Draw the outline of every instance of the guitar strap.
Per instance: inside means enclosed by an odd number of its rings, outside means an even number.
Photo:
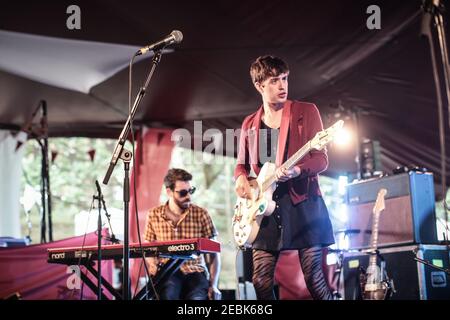
[[[288,147],[287,139],[290,125],[291,113],[292,106],[293,102],[289,101],[284,107],[282,115],[282,118],[280,128],[280,132],[278,140],[278,146],[276,160],[276,164],[278,168],[284,161],[285,154]]]

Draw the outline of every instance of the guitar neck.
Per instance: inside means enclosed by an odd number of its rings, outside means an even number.
[[[371,250],[373,251],[377,250],[378,239],[379,219],[379,213],[375,213],[374,215],[374,219],[372,225],[371,244]],[[374,265],[376,264],[376,260],[377,258],[375,254],[372,254],[369,261],[369,265]]]
[[[311,149],[311,142],[309,141],[285,162],[279,167],[281,168],[290,169],[300,161]],[[262,192],[264,192],[277,180],[275,175],[270,175],[272,176],[267,177],[262,184]]]

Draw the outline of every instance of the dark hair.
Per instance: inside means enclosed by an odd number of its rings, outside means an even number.
[[[289,71],[289,68],[286,62],[285,62],[280,58],[274,56],[268,55],[264,55],[266,56],[261,56],[256,59],[251,65],[250,70],[250,75],[253,83],[259,82],[260,83],[268,78],[273,76],[277,76],[281,74]]]
[[[164,183],[166,187],[167,188],[171,188],[169,189],[174,190],[176,181],[188,181],[192,180],[192,175],[186,171],[182,169],[175,168],[171,168],[167,173],[164,179]]]

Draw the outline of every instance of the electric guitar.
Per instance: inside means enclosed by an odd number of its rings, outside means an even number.
[[[365,274],[361,278],[362,281],[361,286],[363,289],[363,300],[386,300],[391,296],[393,289],[393,282],[387,278],[383,259],[381,262],[381,269],[377,264],[377,257],[378,255],[377,250],[379,227],[379,218],[381,213],[385,208],[385,197],[387,190],[383,188],[379,190],[373,210],[373,216],[370,253],[369,264]]]
[[[276,165],[267,161],[263,166],[257,178],[249,180],[251,191],[250,199],[238,197],[235,207],[234,215],[232,221],[233,233],[235,241],[239,247],[251,247],[259,231],[261,222],[264,216],[268,216],[272,214],[276,206],[275,201],[272,200],[272,196],[276,188],[277,179],[275,173],[276,169]],[[290,169],[312,150],[321,150],[330,142],[335,138],[336,134],[343,126],[344,122],[340,120],[327,129],[319,132],[284,163],[280,166],[284,168]]]

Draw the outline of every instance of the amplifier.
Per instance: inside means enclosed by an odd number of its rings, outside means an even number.
[[[373,215],[373,209],[379,190],[384,187],[387,191],[385,198],[385,209],[380,213],[379,223],[378,246],[383,247],[407,244],[438,244],[436,228],[434,183],[432,173],[411,172],[401,174],[356,182],[348,185],[347,190],[348,221],[347,226],[349,231],[348,238],[350,249],[361,249],[370,247],[370,243]]]
[[[441,268],[449,270],[449,252],[445,245],[414,245],[412,246],[404,246],[380,249],[380,255],[385,261],[387,274],[389,278],[393,280],[394,288],[397,291],[392,295],[391,300],[450,300],[450,276],[443,271],[414,260],[415,256]],[[359,252],[355,253],[348,252],[344,254],[340,288],[342,297],[346,300],[357,300],[361,299],[361,289],[359,279],[360,271],[360,267],[367,269],[369,258],[368,254]]]

